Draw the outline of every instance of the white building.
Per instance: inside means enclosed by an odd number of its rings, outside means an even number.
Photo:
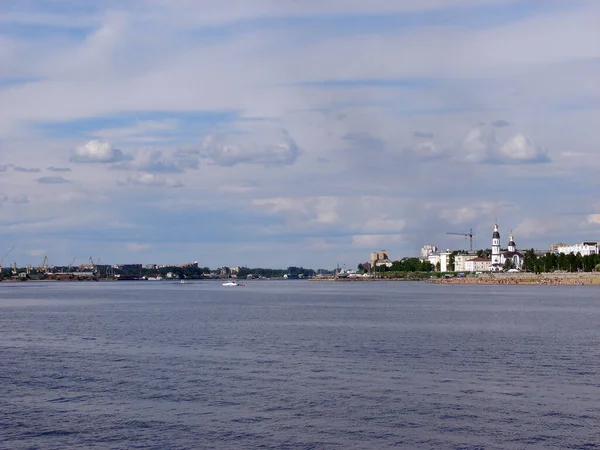
[[[450,256],[451,254],[450,250],[445,251],[447,252],[442,252],[439,254],[440,260],[440,270],[441,272],[445,272],[449,271],[450,260]]]
[[[441,267],[441,260],[440,255],[439,253],[436,253],[429,255],[427,259],[426,259],[433,267],[436,271],[439,263]]]
[[[426,245],[422,247],[421,252],[421,259],[424,260],[428,260],[429,256],[436,253],[438,251],[438,247],[434,245]]]
[[[467,262],[472,259],[477,257],[477,255],[475,254],[466,254],[468,255],[461,254],[457,254],[454,258],[454,270],[458,272],[460,272],[469,271],[466,267],[466,262]]]
[[[490,271],[491,263],[491,259],[479,257],[475,257],[465,262],[465,271],[470,272],[485,272]]]
[[[587,256],[600,253],[600,243],[596,241],[584,241],[584,242],[570,246],[566,245],[564,246],[560,246],[556,248],[556,253],[561,253],[568,254],[572,253],[575,254],[579,253],[583,256]]]

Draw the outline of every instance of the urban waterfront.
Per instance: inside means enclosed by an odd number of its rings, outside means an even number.
[[[0,285],[0,350],[2,395],[0,399],[0,440],[2,448],[332,448],[591,448],[600,444],[596,427],[600,420],[600,301],[597,288],[588,286],[448,285],[416,282],[320,283],[299,280],[279,281],[248,281],[245,287],[225,288],[219,281],[141,282],[4,283]]]

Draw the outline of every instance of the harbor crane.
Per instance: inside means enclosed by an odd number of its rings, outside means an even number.
[[[468,233],[450,232],[446,232],[446,235],[455,235],[464,236],[465,238],[468,237],[470,241],[470,251],[473,252],[473,237],[475,236],[475,232],[474,234],[471,228]]]
[[[42,263],[41,266],[38,267],[37,271],[41,273],[45,273],[49,270],[48,257],[46,256],[45,255]]]
[[[98,270],[98,265],[101,259],[99,257],[95,262],[91,256],[90,256],[89,260],[91,265],[91,268],[92,272],[96,273]]]
[[[14,248],[14,245],[13,245],[0,260],[0,273],[2,269],[2,264],[7,256],[11,253]]]

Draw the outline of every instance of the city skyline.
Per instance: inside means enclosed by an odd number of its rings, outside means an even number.
[[[487,2],[468,0],[285,2],[263,0],[222,3],[214,1],[82,2],[34,0],[0,8],[0,255],[16,246],[4,265],[38,263],[47,254],[54,266],[94,257],[103,261],[178,264],[196,260],[205,266],[304,267],[354,266],[376,250],[386,248],[392,257],[417,256],[425,243],[444,248],[469,248],[469,240],[445,234],[476,232],[476,247],[487,248],[491,229],[498,222],[505,238],[512,231],[521,249],[548,249],[553,242],[575,243],[600,237],[596,124],[600,119],[600,31],[596,25],[600,4],[592,1],[558,2],[499,0]]]

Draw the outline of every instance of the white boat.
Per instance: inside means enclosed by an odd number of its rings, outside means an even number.
[[[182,278],[182,280],[180,280],[180,284],[185,284],[185,282]]]
[[[228,281],[221,284],[224,286],[239,286],[239,284],[237,282],[233,281]]]

